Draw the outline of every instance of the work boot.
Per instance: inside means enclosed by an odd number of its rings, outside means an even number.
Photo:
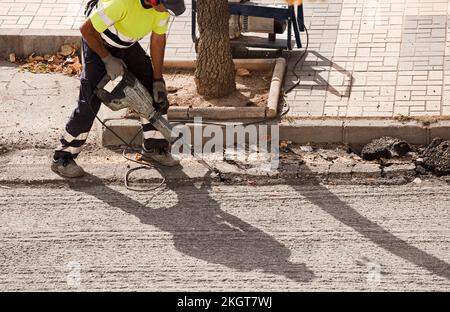
[[[180,160],[176,157],[174,157],[168,149],[169,148],[157,148],[147,149],[143,146],[141,151],[142,159],[145,161],[149,162],[153,161],[158,163],[161,165],[171,167],[176,166],[180,164]]]
[[[67,156],[56,159],[53,158],[51,168],[54,172],[64,177],[69,178],[75,178],[83,176],[85,173],[83,169],[75,163],[75,162],[71,156]]]

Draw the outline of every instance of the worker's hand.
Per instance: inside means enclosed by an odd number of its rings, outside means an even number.
[[[124,74],[126,66],[122,59],[115,57],[110,54],[106,57],[101,59],[104,62],[107,73],[111,80],[115,80],[118,76],[122,76]]]
[[[159,80],[154,80],[153,85],[153,97],[155,102],[157,103],[161,103],[165,101],[167,101],[167,91],[165,83],[163,79],[157,79]]]

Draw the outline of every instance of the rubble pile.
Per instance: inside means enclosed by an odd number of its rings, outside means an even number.
[[[365,160],[375,160],[383,158],[388,159],[395,157],[401,157],[405,155],[412,150],[410,145],[406,142],[396,138],[388,137],[382,137],[372,141],[363,147],[361,153],[361,157]]]
[[[43,56],[32,54],[25,59],[21,60],[15,57],[14,52],[10,56],[10,61],[19,64],[22,70],[26,70],[35,73],[52,73],[50,72],[62,73],[71,76],[79,76],[82,70],[82,65],[79,59],[80,58],[76,55],[77,49],[74,45],[67,44],[62,46],[60,51],[53,55],[47,54]]]
[[[425,150],[422,154],[422,158],[417,160],[417,166],[421,166],[431,171],[440,176],[450,174],[450,141],[445,141],[440,138],[435,138]]]

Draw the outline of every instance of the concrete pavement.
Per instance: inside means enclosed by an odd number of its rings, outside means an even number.
[[[288,116],[292,118],[313,117],[374,117],[417,116],[450,116],[450,25],[449,20],[450,0],[398,0],[394,1],[334,0],[320,2],[305,0],[305,22],[310,34],[309,54],[296,71],[302,82],[286,98],[292,108]],[[82,11],[84,0],[48,0],[20,1],[0,0],[0,34],[20,35],[7,42],[13,46],[19,41],[28,40],[29,44],[18,46],[23,50],[34,42],[45,40],[50,45],[54,42],[62,42],[64,36],[78,36],[77,29],[83,20]],[[171,21],[166,56],[179,59],[196,58],[190,35],[190,0],[186,13]],[[302,51],[295,51],[289,55],[290,69]],[[286,76],[286,88],[297,78],[291,73]],[[280,4],[283,0],[260,0],[261,3]],[[148,38],[142,41],[143,47],[148,48]],[[40,44],[41,49],[47,45]]]
[[[0,144],[5,146],[14,147],[15,149],[35,147],[49,147],[55,145],[75,105],[78,94],[78,79],[62,75],[50,74],[42,74],[38,75],[27,72],[20,72],[16,65],[6,62],[0,62],[0,117],[2,121],[0,125]],[[91,139],[96,132],[92,132]]]

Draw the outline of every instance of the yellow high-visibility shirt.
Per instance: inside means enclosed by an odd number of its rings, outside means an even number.
[[[99,0],[96,6],[89,15],[94,28],[100,33],[102,37],[109,45],[120,48],[128,48],[148,34],[152,32],[163,35],[168,31],[169,12],[160,12],[147,5],[141,0]]]

